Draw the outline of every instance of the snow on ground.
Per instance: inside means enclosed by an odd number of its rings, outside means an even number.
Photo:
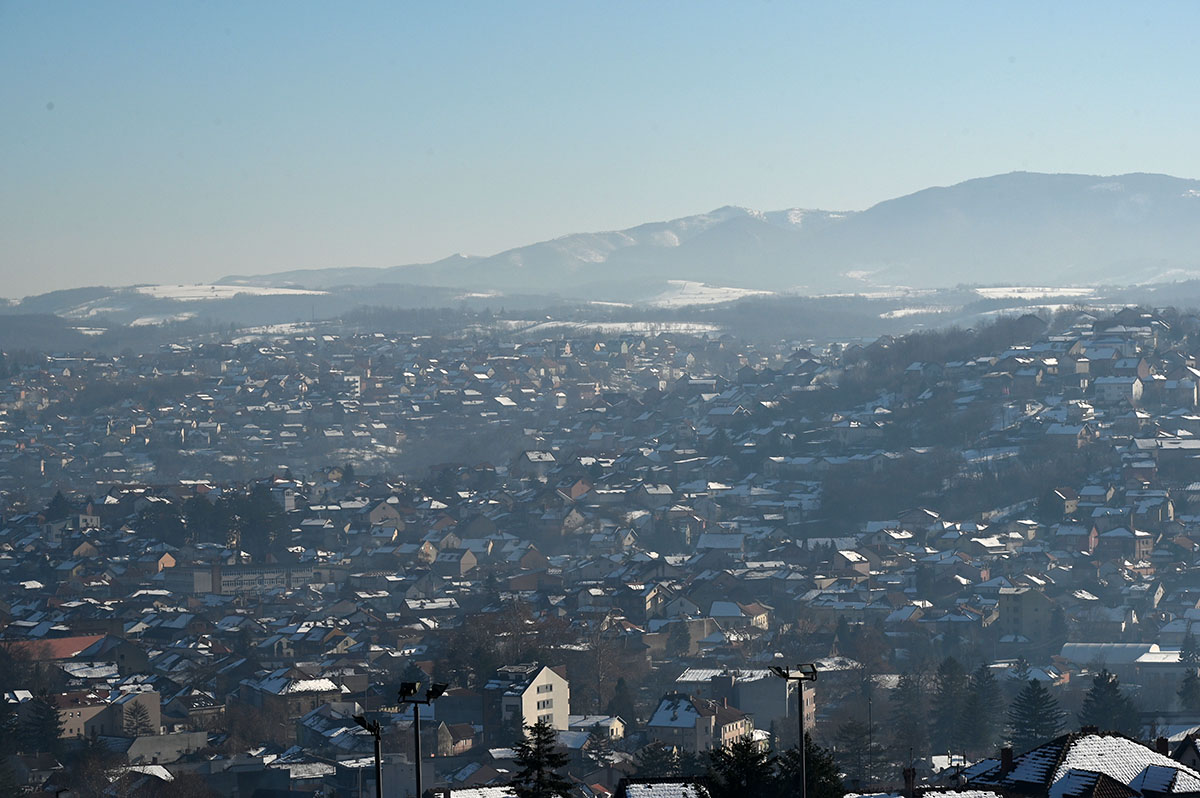
[[[912,307],[900,308],[878,314],[881,319],[894,319],[917,315],[933,314],[951,312],[957,309],[947,306],[927,306],[923,307]]]
[[[677,333],[699,335],[723,331],[721,326],[712,324],[691,322],[666,322],[644,321],[617,322],[519,321],[509,320],[499,322],[499,326],[524,333],[543,334],[554,332],[593,332],[605,334],[640,333],[644,334],[659,333]]]
[[[175,314],[150,316],[140,317],[130,322],[130,326],[146,326],[159,325],[171,322],[185,321],[196,317],[196,313],[192,312],[183,312]]]
[[[937,293],[937,289],[916,289],[908,287],[899,286],[869,291],[815,292],[809,292],[800,287],[791,292],[806,296],[817,298],[858,298],[870,300],[887,300],[919,297]]]
[[[1063,310],[1069,310],[1078,306],[1073,303],[1048,303],[1022,306],[1006,307],[973,314],[968,318],[977,319],[985,319],[1006,316],[1011,316],[1018,313],[1049,314]],[[1088,312],[1103,312],[1108,311],[1115,312],[1120,310],[1125,306],[1121,304],[1105,303],[1098,304],[1089,302],[1087,306]]]
[[[238,331],[242,334],[232,340],[235,345],[255,342],[267,337],[299,335],[313,331],[313,324],[305,322],[291,322],[243,328]]]
[[[708,285],[704,283],[684,280],[669,280],[667,290],[649,300],[646,304],[657,307],[678,307],[715,304],[733,301],[750,296],[762,296],[771,295],[775,292],[768,291]]]
[[[82,334],[88,336],[96,336],[101,335],[107,332],[107,328],[81,327],[74,327],[73,329]]]
[[[97,315],[120,312],[121,308],[100,304],[104,301],[107,301],[108,297],[103,300],[96,300],[84,303],[71,309],[64,311],[61,315],[68,318],[81,319],[90,318]]]
[[[308,322],[291,322],[243,328],[239,331],[244,334],[255,335],[290,335],[312,331],[313,325]]]
[[[1151,274],[1148,276],[1140,276],[1135,283],[1137,285],[1148,285],[1193,280],[1200,277],[1200,272],[1192,269],[1174,268]]]
[[[1095,294],[1095,288],[1069,288],[1025,286],[1008,286],[1006,287],[988,287],[971,289],[976,293],[985,298],[992,299],[1042,299],[1050,297],[1088,297]]]
[[[253,295],[257,296],[274,295],[322,295],[328,292],[315,290],[284,288],[265,286],[225,285],[201,284],[188,285],[153,285],[139,286],[134,289],[139,293],[159,299],[167,299],[185,301],[228,299],[238,295]]]

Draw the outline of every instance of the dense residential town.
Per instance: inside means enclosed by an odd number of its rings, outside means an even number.
[[[32,795],[367,795],[380,778],[390,796],[426,791],[473,798],[504,797],[527,763],[530,727],[550,730],[565,788],[579,798],[721,793],[717,752],[747,746],[782,763],[804,729],[833,782],[859,793],[1144,797],[1200,791],[1200,585],[1194,579],[1200,535],[1200,317],[1171,309],[1069,310],[1000,318],[975,328],[868,341],[755,343],[717,332],[586,332],[541,341],[480,328],[461,335],[339,332],[316,325],[222,342],[179,342],[152,354],[5,352],[0,388],[0,685],[4,698],[4,789]],[[815,666],[815,680],[791,678],[797,665]]]

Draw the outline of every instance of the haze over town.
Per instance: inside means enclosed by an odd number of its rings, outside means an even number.
[[[49,798],[760,798],[1196,798],[1200,788],[1200,162],[1193,142],[1196,5],[1017,4],[554,4],[125,3],[0,4],[0,243],[0,794]]]

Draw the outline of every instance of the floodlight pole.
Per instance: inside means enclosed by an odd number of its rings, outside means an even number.
[[[770,666],[771,672],[788,683],[795,681],[797,685],[797,709],[798,737],[797,744],[800,766],[800,798],[807,798],[806,745],[805,734],[803,685],[805,681],[815,681],[817,677],[817,670],[815,664],[808,663],[799,665],[792,669],[776,666]]]
[[[416,798],[422,798],[422,766],[420,732],[420,716],[419,709],[420,705],[429,705],[444,693],[449,685],[436,683],[431,685],[429,689],[425,691],[425,697],[421,699],[415,697],[420,687],[420,682],[403,682],[398,697],[400,704],[411,704],[413,709],[414,749]]]
[[[416,798],[421,798],[422,792],[422,768],[420,730],[419,703],[412,701],[413,717],[414,739],[414,757],[416,765],[415,771]]]

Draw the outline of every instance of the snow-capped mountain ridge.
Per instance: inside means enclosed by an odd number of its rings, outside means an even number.
[[[639,300],[653,295],[668,280],[682,280],[760,290],[818,293],[870,290],[879,286],[933,287],[1004,282],[1059,285],[1128,284],[1200,272],[1200,181],[1142,173],[1109,177],[1015,172],[921,191],[885,201],[863,211],[847,212],[794,208],[769,212],[728,205],[705,213],[613,231],[572,234],[486,256],[454,256],[435,263],[377,269],[353,268],[286,272],[254,277],[228,277],[222,283],[321,289],[344,285],[399,283],[521,293],[554,293],[567,297]]]

